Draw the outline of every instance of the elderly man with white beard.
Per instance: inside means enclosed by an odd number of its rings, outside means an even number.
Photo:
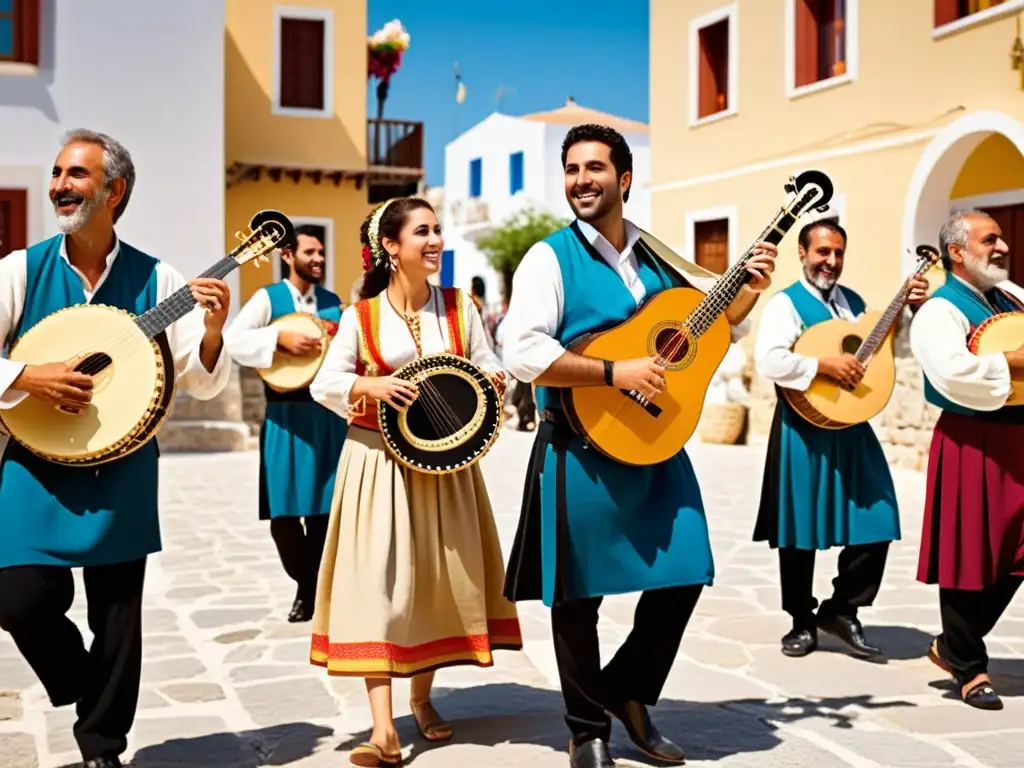
[[[930,645],[928,657],[955,680],[963,702],[980,709],[1002,709],[1002,703],[987,673],[988,661],[984,639],[1002,616],[1024,578],[1024,408],[1011,406],[1011,379],[1024,375],[1024,345],[1011,352],[975,355],[967,342],[976,329],[996,314],[1024,312],[1024,289],[1008,281],[1008,246],[997,223],[985,212],[970,210],[953,213],[939,234],[946,279],[919,311],[910,328],[911,350],[923,368],[925,399],[943,411],[934,429],[928,465],[927,488],[917,580],[938,585],[942,632]]]

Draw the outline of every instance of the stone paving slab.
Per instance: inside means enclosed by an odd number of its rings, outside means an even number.
[[[891,659],[885,666],[854,660],[825,638],[820,651],[802,660],[782,657],[777,645],[788,624],[780,609],[776,557],[767,547],[750,541],[760,488],[763,449],[695,444],[690,450],[704,493],[716,559],[717,580],[701,599],[653,719],[687,751],[689,765],[721,768],[821,766],[825,768],[916,768],[920,767],[1007,768],[1024,764],[1024,614],[1013,605],[991,638],[992,669],[1008,706],[1000,713],[979,712],[961,704],[923,654],[939,623],[935,589],[914,582],[923,496],[923,476],[896,470],[904,537],[891,550],[885,582],[875,607],[862,613],[869,639],[882,645]],[[266,524],[257,521],[256,454],[165,455],[162,480],[164,552],[151,560],[147,580],[143,689],[127,756],[140,768],[336,767],[347,764],[347,751],[365,738],[371,721],[362,680],[329,677],[307,663],[309,626],[284,622],[294,593],[279,564]],[[408,709],[408,682],[395,682],[395,712],[408,764],[423,768],[566,767],[567,743],[547,610],[537,603],[520,605],[525,652],[498,654],[493,669],[456,668],[438,673],[435,697],[440,712],[457,722],[452,743],[432,746],[419,738]],[[54,711],[8,636],[0,634],[0,767],[5,768],[60,768],[77,765],[70,707]],[[507,430],[483,463],[506,556],[514,535],[531,435]],[[601,614],[602,655],[608,659],[629,632],[637,597],[628,595],[606,599]],[[620,766],[650,765],[615,725],[612,749]],[[827,597],[838,552],[819,553],[815,594]],[[71,615],[89,641],[81,579]]]

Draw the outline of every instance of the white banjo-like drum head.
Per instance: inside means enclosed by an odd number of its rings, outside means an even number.
[[[307,386],[312,382],[320,368],[327,352],[329,338],[325,325],[316,317],[307,313],[296,312],[278,318],[269,325],[281,331],[297,332],[307,336],[321,339],[321,353],[317,356],[297,357],[277,348],[271,366],[257,370],[259,375],[271,389],[283,392],[294,391]]]
[[[31,365],[73,361],[92,355],[79,363],[88,374],[110,361],[94,374],[93,401],[78,415],[64,412],[51,403],[30,397],[3,413],[3,418],[15,439],[37,454],[59,460],[84,460],[101,454],[115,447],[134,432],[158,399],[163,373],[160,356],[154,345],[136,325],[131,315],[118,309],[101,305],[81,305],[51,314],[31,328],[13,347],[9,359]]]

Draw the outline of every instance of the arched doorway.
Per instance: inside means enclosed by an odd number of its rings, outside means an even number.
[[[938,245],[939,231],[952,206],[981,208],[991,213],[1000,223],[1011,246],[1024,255],[1024,125],[1006,114],[996,111],[979,111],[961,117],[942,130],[926,147],[912,175],[906,196],[903,220],[903,274],[909,274],[916,262],[915,248],[920,244]],[[1018,204],[1020,204],[1020,242],[1014,244]]]

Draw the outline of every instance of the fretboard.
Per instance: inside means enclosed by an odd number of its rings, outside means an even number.
[[[892,328],[903,308],[908,290],[909,277],[904,283],[866,339],[862,342],[855,355],[857,359],[862,365],[866,365],[878,349]]]
[[[135,318],[135,323],[146,334],[147,338],[152,338],[168,328],[172,324],[186,315],[195,307],[196,303],[190,288],[186,285],[176,291],[147,312]],[[238,262],[234,258],[225,257],[199,276],[221,279],[226,276],[238,266]]]

